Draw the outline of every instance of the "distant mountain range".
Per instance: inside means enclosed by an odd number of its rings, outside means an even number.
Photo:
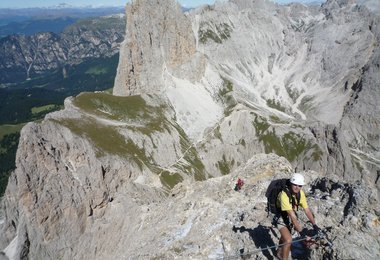
[[[57,70],[62,70],[66,73],[67,67],[75,64],[79,64],[85,60],[95,58],[110,57],[118,53],[120,44],[124,37],[125,21],[121,15],[101,16],[103,17],[81,19],[76,22],[77,18],[63,17],[50,20],[46,19],[26,21],[18,25],[23,24],[27,26],[4,27],[3,29],[8,29],[8,33],[13,30],[19,32],[23,32],[24,35],[16,34],[9,35],[0,39],[0,83],[14,83],[19,82]]]
[[[6,35],[19,34],[27,35],[29,36],[37,33],[42,31],[47,32],[52,32],[58,34],[62,32],[65,27],[76,22],[79,18],[69,17],[61,17],[57,18],[39,19],[34,19],[18,22],[11,22],[8,24],[0,26],[0,37],[2,38],[8,36]]]
[[[41,17],[46,15],[49,16],[71,16],[82,17],[95,16],[99,16],[116,13],[121,12],[119,13],[124,13],[124,6],[116,7],[93,7],[89,6],[85,7],[74,7],[68,6],[64,7],[56,6],[55,7],[37,8],[0,8],[0,15],[1,19],[17,16],[22,17],[36,17],[40,16]]]
[[[75,22],[80,19],[91,17],[96,17],[109,15],[117,13],[124,13],[124,7],[101,7],[97,8],[89,7],[76,8],[65,5],[66,6],[57,6],[50,8],[33,8],[11,9],[0,9],[0,37],[4,37],[11,34],[18,34],[31,35],[40,32],[49,32],[60,33],[66,26]]]

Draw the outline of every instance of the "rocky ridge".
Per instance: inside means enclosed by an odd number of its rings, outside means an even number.
[[[304,173],[308,180],[306,189],[310,205],[320,225],[328,229],[334,245],[328,257],[368,259],[379,257],[379,152],[378,83],[378,17],[353,1],[331,0],[320,8],[300,5],[279,6],[263,0],[249,1],[236,0],[203,7],[184,14],[178,12],[178,5],[174,0],[159,1],[135,0],[127,9],[127,34],[121,48],[119,66],[113,96],[103,93],[85,93],[66,100],[64,110],[48,115],[42,123],[28,125],[23,129],[17,156],[17,168],[12,175],[3,201],[0,244],[7,256],[49,259],[95,258],[188,259],[218,259],[243,255],[248,258],[265,259],[273,258],[274,250],[257,250],[277,244],[277,234],[272,232],[270,221],[265,210],[265,191],[272,179],[288,176],[295,171]],[[321,259],[323,252],[323,247],[306,252],[311,259]],[[233,190],[238,177],[246,182],[240,191]],[[152,21],[140,22],[141,17],[152,17]],[[164,13],[177,19],[166,19],[158,13]],[[179,33],[173,28],[183,28]]]

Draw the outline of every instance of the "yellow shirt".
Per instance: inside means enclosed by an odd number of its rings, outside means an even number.
[[[277,204],[278,205],[280,206],[282,212],[283,211],[294,210],[292,207],[292,205],[289,200],[289,198],[285,191],[281,191],[278,197]],[[300,202],[298,206],[299,206],[305,209],[308,208],[308,204],[307,203],[305,194],[302,189],[301,191],[300,189]],[[293,196],[293,200],[297,205],[297,200],[294,194]]]

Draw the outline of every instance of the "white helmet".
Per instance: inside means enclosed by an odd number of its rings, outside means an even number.
[[[305,185],[305,181],[303,175],[302,175],[298,173],[295,173],[291,176],[290,181],[291,183],[297,185]]]

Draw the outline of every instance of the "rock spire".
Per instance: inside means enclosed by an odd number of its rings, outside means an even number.
[[[114,94],[122,96],[161,91],[163,87],[162,73],[166,71],[171,74],[176,74],[181,73],[181,67],[188,63],[196,52],[195,38],[193,33],[190,19],[182,12],[181,7],[175,0],[160,0],[156,1],[144,0],[134,0],[132,3],[127,5],[126,12],[127,20],[125,41],[122,44],[120,51],[120,57],[118,69],[114,87]]]

